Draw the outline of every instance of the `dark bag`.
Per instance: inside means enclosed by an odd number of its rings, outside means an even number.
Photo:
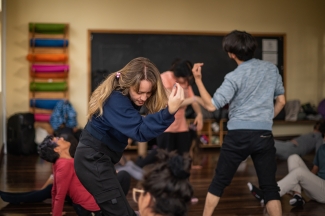
[[[36,153],[36,145],[34,141],[35,139],[34,116],[34,114],[30,113],[18,113],[9,117],[7,127],[7,147],[8,153],[20,155],[20,154],[27,155]]]
[[[301,106],[306,115],[316,115],[317,113],[316,108],[315,106],[310,104],[311,103],[308,103],[304,104]]]

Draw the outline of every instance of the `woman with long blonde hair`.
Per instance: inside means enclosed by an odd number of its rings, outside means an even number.
[[[168,97],[162,83],[159,72],[155,65],[148,59],[140,57],[130,61],[125,67],[120,70],[109,75],[93,92],[89,102],[88,117],[88,122],[83,132],[78,145],[75,157],[75,169],[78,177],[87,190],[94,196],[96,201],[100,207],[103,215],[135,215],[134,211],[130,207],[124,195],[120,185],[116,177],[116,172],[114,166],[120,159],[127,144],[128,137],[141,142],[148,141],[164,132],[174,120],[174,115],[180,106],[184,99],[184,91],[177,82]],[[148,114],[145,118],[139,114],[139,109],[144,106],[148,109]]]

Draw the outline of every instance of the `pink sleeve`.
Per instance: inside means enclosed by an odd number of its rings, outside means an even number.
[[[62,214],[65,198],[68,192],[69,187],[73,174],[73,164],[68,162],[70,161],[68,160],[60,160],[60,159],[56,162],[55,166],[54,181],[55,188],[55,192],[54,194],[52,190],[52,216],[62,216]]]

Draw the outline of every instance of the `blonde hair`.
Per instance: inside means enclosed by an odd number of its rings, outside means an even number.
[[[165,89],[162,83],[159,71],[155,65],[148,59],[143,57],[139,57],[132,60],[125,66],[120,70],[109,75],[94,91],[91,96],[88,106],[88,112],[87,117],[90,121],[93,115],[102,116],[103,114],[103,105],[106,100],[114,90],[120,91],[124,95],[128,95],[131,87],[137,92],[138,92],[140,85],[141,80],[146,80],[152,83],[152,93],[150,97],[146,100],[145,105],[148,110],[148,113],[153,113],[157,112],[166,107],[168,100],[167,94]]]

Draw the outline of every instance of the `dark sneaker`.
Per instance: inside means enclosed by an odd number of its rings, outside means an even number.
[[[253,185],[250,182],[246,184],[248,185],[250,191],[254,197],[262,203],[263,201],[264,203],[264,196],[262,191]]]
[[[303,206],[305,204],[305,200],[300,196],[296,194],[296,195],[293,196],[293,198],[289,200],[290,205],[293,206]]]

